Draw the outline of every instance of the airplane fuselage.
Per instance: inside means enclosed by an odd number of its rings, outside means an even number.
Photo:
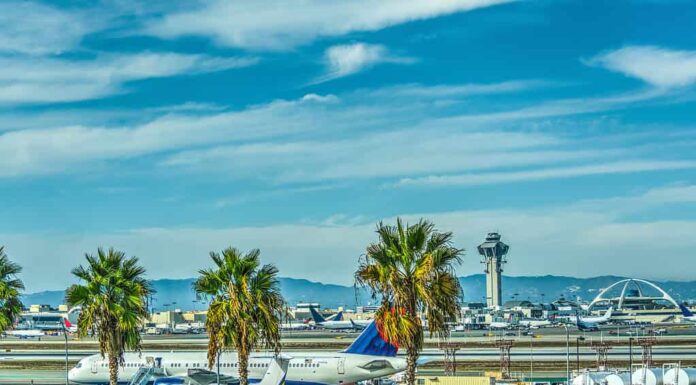
[[[12,330],[5,332],[5,335],[8,336],[17,337],[21,339],[35,338],[39,338],[45,336],[45,333],[40,330],[33,329],[29,330]]]
[[[354,320],[354,321],[347,320],[343,321],[332,321],[328,321],[320,322],[315,322],[316,327],[331,330],[359,330],[365,328],[371,321]]]
[[[344,353],[301,352],[287,353],[292,358],[289,364],[286,382],[289,385],[333,385],[346,384],[391,375],[404,370],[406,364],[403,358]],[[143,352],[139,353],[126,353],[124,366],[119,367],[119,383],[128,383],[140,367],[148,366],[146,358],[161,359],[161,365],[167,376],[186,376],[189,369],[203,369],[216,372],[218,367],[208,368],[205,352]],[[98,355],[92,355],[81,360],[69,373],[70,381],[77,384],[107,384],[109,377],[108,360]],[[263,376],[273,356],[264,352],[250,356],[248,369],[250,382],[258,382]],[[238,377],[238,362],[236,353],[222,353],[220,360],[220,375]]]

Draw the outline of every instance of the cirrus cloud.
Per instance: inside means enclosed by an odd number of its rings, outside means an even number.
[[[414,59],[391,54],[385,46],[379,45],[359,43],[344,45],[338,45],[330,47],[325,51],[325,59],[327,67],[327,73],[314,83],[319,83],[354,74],[381,63],[391,63],[406,64],[413,63]]]
[[[227,58],[171,53],[140,53],[136,54],[104,54],[92,59],[73,60],[54,58],[18,57],[0,57],[0,98],[0,104],[42,103],[67,102],[99,98],[121,92],[124,84],[130,81],[179,75],[189,75],[242,67],[253,65],[258,60],[251,57],[231,57]]]
[[[690,50],[674,50],[653,46],[628,46],[619,49],[603,53],[587,61],[588,64],[601,66],[613,71],[622,73],[627,76],[637,78],[656,87],[667,88],[689,86],[696,83],[696,51]]]
[[[147,26],[144,32],[163,38],[175,38],[192,35],[209,37],[220,45],[254,49],[286,50],[312,41],[317,38],[345,35],[355,31],[373,31],[411,21],[420,20],[506,3],[511,0],[387,0],[376,2],[367,0],[349,1],[326,0],[294,1],[269,0],[247,2],[241,1],[213,0],[205,2],[198,8],[168,14]]]

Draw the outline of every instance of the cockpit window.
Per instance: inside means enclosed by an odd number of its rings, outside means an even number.
[[[77,368],[78,368],[78,369],[82,367],[82,362],[78,362],[76,366],[74,367]]]

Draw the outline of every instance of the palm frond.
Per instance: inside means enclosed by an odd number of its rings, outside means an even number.
[[[421,219],[417,223],[410,225],[398,218],[395,225],[387,225],[381,222],[377,226],[378,242],[369,245],[355,275],[356,286],[369,288],[373,297],[382,299],[382,303],[375,317],[380,332],[390,341],[406,348],[410,359],[414,360],[423,345],[423,333],[421,316],[427,319],[430,332],[444,338],[447,338],[447,322],[457,314],[461,290],[455,272],[455,267],[460,264],[463,250],[452,246],[452,233],[438,233],[431,222]]]

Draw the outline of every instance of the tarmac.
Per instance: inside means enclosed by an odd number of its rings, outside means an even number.
[[[596,354],[590,347],[591,343],[602,341],[614,345],[608,352],[609,361],[620,364],[626,363],[629,358],[628,338],[635,338],[647,333],[649,329],[631,328],[604,327],[601,332],[585,333],[569,328],[567,338],[565,327],[533,329],[534,336],[525,336],[519,331],[495,331],[479,330],[453,333],[449,341],[455,345],[460,344],[460,349],[456,351],[456,361],[465,368],[479,367],[482,363],[495,368],[501,352],[494,345],[496,339],[504,338],[514,340],[510,356],[512,364],[523,367],[533,360],[540,370],[544,367],[565,368],[567,362],[589,367],[594,365]],[[45,336],[40,340],[8,338],[0,339],[0,385],[52,385],[65,383],[65,370],[56,370],[65,359],[64,340],[62,336]],[[696,327],[684,325],[666,326],[667,334],[657,337],[657,344],[653,349],[653,360],[661,362],[696,362]],[[303,351],[339,350],[348,345],[359,333],[332,332],[315,330],[284,332],[283,343],[291,346],[284,350],[290,354],[299,345]],[[144,351],[165,351],[176,345],[176,350],[204,351],[207,343],[207,335],[168,335],[164,336],[143,336]],[[79,359],[97,353],[97,342],[93,339],[71,339],[69,355],[70,367]],[[442,350],[437,348],[438,339],[427,339],[428,346],[421,355],[433,361],[428,370],[440,370],[444,354]],[[640,362],[641,348],[634,343],[633,350],[633,361]],[[580,344],[577,355],[575,346],[578,336],[586,339]],[[16,367],[30,367],[21,370]]]

